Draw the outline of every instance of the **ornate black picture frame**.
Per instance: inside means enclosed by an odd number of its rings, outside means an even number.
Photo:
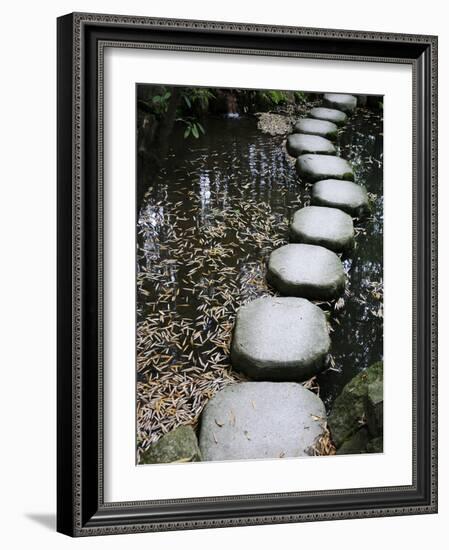
[[[177,20],[76,13],[58,18],[58,434],[58,473],[57,530],[72,536],[81,536],[167,530],[203,528],[428,513],[437,512],[437,116],[437,37],[431,36]],[[103,237],[102,214],[102,131],[103,51],[105,43],[120,47],[150,47],[169,50],[240,53],[264,56],[296,56],[309,58],[404,63],[413,67],[413,394],[413,482],[410,486],[272,494],[245,495],[156,501],[105,503],[103,493],[103,460],[102,247]]]

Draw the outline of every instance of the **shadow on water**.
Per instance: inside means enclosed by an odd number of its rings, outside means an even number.
[[[274,293],[265,283],[265,262],[270,252],[288,241],[288,224],[293,212],[309,200],[308,190],[297,178],[293,163],[284,150],[282,137],[264,134],[258,128],[255,118],[226,119],[209,117],[205,124],[206,134],[198,139],[184,140],[181,130],[172,135],[166,163],[154,178],[148,173],[145,179],[151,182],[140,209],[137,229],[138,243],[137,259],[138,441],[147,443],[156,440],[161,433],[157,426],[169,415],[173,418],[162,431],[184,422],[195,421],[208,398],[221,387],[238,379],[229,362],[229,343],[235,311],[243,303],[261,295]],[[319,376],[320,394],[328,408],[345,383],[361,370],[382,358],[382,246],[382,121],[378,113],[360,108],[350,120],[338,142],[340,154],[354,163],[358,182],[363,183],[371,194],[373,209],[370,218],[354,222],[360,231],[357,237],[357,247],[344,262],[349,281],[344,307],[333,315],[332,352],[334,367]]]

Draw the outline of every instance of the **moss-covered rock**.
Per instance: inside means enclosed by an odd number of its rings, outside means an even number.
[[[337,398],[328,419],[328,425],[337,450],[365,425],[370,440],[382,436],[383,414],[383,362],[377,362],[353,378],[343,389],[341,393]]]
[[[366,446],[366,452],[369,453],[382,453],[383,451],[383,438],[382,436],[380,437],[374,438],[369,441]]]
[[[369,442],[369,435],[368,431],[366,427],[362,427],[353,434],[349,439],[345,440],[337,450],[336,454],[340,455],[351,454],[358,454],[366,452],[367,445]]]
[[[201,461],[201,455],[197,439],[195,432],[191,426],[182,425],[166,434],[156,443],[149,448],[141,457],[141,464],[148,464],[184,462],[194,462]]]
[[[365,401],[365,413],[367,425],[370,432],[373,436],[381,434],[383,430],[383,380],[381,376],[373,381],[368,385],[366,398]]]

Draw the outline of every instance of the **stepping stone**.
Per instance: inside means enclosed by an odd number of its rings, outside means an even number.
[[[346,213],[339,209],[317,206],[311,206],[300,209],[294,213],[293,219],[290,229],[291,239],[295,242],[313,244],[323,246],[335,252],[340,252],[348,250],[352,248],[354,244],[354,230],[352,218]]]
[[[213,461],[255,459],[270,459],[308,456],[313,454],[313,448],[320,436],[324,434],[324,427],[326,416],[324,404],[318,396],[298,383],[244,382],[228,386],[219,392],[208,402],[201,416],[200,447],[203,461]]]
[[[296,296],[316,300],[327,300],[335,298],[343,292],[345,285],[345,274],[341,260],[334,252],[320,246],[305,244],[288,244],[273,251],[269,258],[267,276],[268,282],[281,293],[288,296]]]
[[[345,124],[347,120],[347,115],[343,112],[339,110],[329,108],[321,107],[318,107],[310,109],[309,116],[316,119],[328,121],[340,126]]]
[[[296,163],[296,171],[302,178],[312,182],[324,179],[354,180],[354,174],[351,165],[344,159],[330,155],[312,154],[303,154],[298,157]]]
[[[325,314],[320,308],[303,298],[283,297],[262,297],[250,302],[239,309],[237,313],[231,349],[231,361],[234,368],[257,380],[286,381],[300,381],[309,379],[323,369],[324,360],[329,350],[330,341]]]
[[[338,130],[338,127],[333,123],[328,121],[320,120],[312,118],[303,118],[296,123],[294,127],[294,132],[297,133],[316,135],[327,138],[336,138]]]
[[[296,134],[292,134],[287,137],[286,147],[290,156],[296,157],[305,153],[315,153],[328,154],[332,155],[336,153],[336,150],[332,142],[327,139],[316,135]]]
[[[344,94],[329,93],[324,95],[324,102],[327,107],[334,108],[343,111],[347,113],[351,113],[356,108],[357,104],[357,99],[354,95]]]
[[[328,179],[316,182],[313,187],[311,196],[312,204],[337,208],[342,210],[353,216],[361,216],[369,210],[367,192],[365,187],[348,181],[337,180],[333,179]]]

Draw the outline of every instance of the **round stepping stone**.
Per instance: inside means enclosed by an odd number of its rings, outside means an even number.
[[[323,246],[335,252],[340,252],[351,249],[354,243],[354,231],[353,222],[351,216],[339,209],[317,206],[310,206],[300,209],[294,213],[293,219],[290,229],[291,237],[294,242],[313,244]]]
[[[286,147],[290,156],[296,157],[305,153],[313,153],[328,154],[332,155],[336,153],[336,150],[332,142],[327,139],[320,136],[301,134],[292,134],[287,137]]]
[[[357,104],[357,99],[354,95],[344,94],[329,93],[324,95],[324,102],[327,107],[338,109],[347,113],[351,113],[356,108]]]
[[[312,154],[303,154],[298,157],[296,163],[296,172],[303,178],[312,182],[324,179],[354,180],[354,174],[351,165],[344,159],[330,155]]]
[[[308,456],[313,454],[313,448],[319,438],[324,432],[326,417],[324,404],[318,396],[298,383],[244,382],[228,386],[219,392],[208,402],[201,416],[200,445],[203,461],[213,461],[255,459],[269,459]]]
[[[320,308],[303,298],[283,297],[279,298],[269,297],[261,297],[243,306],[237,312],[231,349],[231,361],[234,368],[257,380],[286,381],[299,381],[308,379],[322,370],[325,357],[329,350],[330,342],[326,317]]]
[[[317,181],[313,187],[311,196],[312,204],[337,208],[342,210],[353,216],[362,216],[368,209],[368,199],[367,192],[365,187],[351,182],[332,179]]]
[[[270,284],[284,295],[302,297],[311,299],[326,300],[332,299],[338,296],[343,292],[345,285],[345,274],[341,260],[335,253],[323,247],[309,244],[287,244],[272,252],[269,258],[268,266],[267,279]]]
[[[345,124],[347,120],[347,115],[343,112],[339,110],[329,108],[321,107],[318,107],[310,109],[309,116],[316,119],[328,121],[340,126]]]
[[[338,128],[334,123],[328,121],[320,120],[312,118],[303,118],[296,123],[294,127],[294,133],[301,133],[305,134],[316,135],[327,138],[334,138],[337,136]]]

